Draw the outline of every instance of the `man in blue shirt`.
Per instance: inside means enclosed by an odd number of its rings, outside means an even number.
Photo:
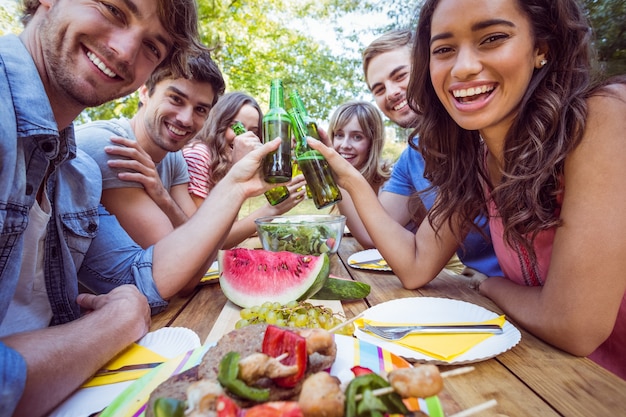
[[[101,220],[98,215],[102,179],[97,165],[88,155],[76,149],[72,122],[85,107],[98,105],[136,90],[157,67],[168,66],[180,76],[187,74],[187,57],[204,49],[198,41],[196,5],[194,1],[143,0],[95,2],[29,0],[23,1],[25,29],[19,37],[12,35],[0,37],[0,231],[0,415],[43,416],[77,388],[111,358],[148,332],[151,306],[154,312],[167,306],[167,299],[180,290],[181,282],[172,282],[156,289],[155,280],[168,276],[192,276],[205,261],[208,253],[216,251],[246,198],[271,188],[257,174],[263,156],[278,147],[278,142],[262,145],[239,162],[237,171],[223,180],[216,198],[198,209],[197,215],[161,242],[144,250],[132,240],[114,219]],[[101,231],[110,237],[108,245],[117,249],[96,260],[108,266],[119,279],[108,293],[78,295],[77,270],[89,270],[94,261],[90,255],[93,238]]]
[[[397,30],[386,33],[372,42],[363,52],[363,68],[366,82],[380,110],[392,121],[401,127],[409,129],[415,126],[416,115],[406,101],[406,91],[410,75],[412,36],[411,30]],[[425,216],[426,212],[434,203],[435,193],[431,192],[420,195],[424,207],[410,207],[410,196],[429,187],[430,183],[424,176],[424,161],[420,153],[411,146],[407,146],[393,167],[391,178],[383,186],[378,198],[385,210],[399,223],[412,230],[416,230],[418,225],[412,219]],[[463,243],[463,247],[457,253],[463,264],[490,276],[502,275],[492,246],[478,231],[470,231]],[[351,232],[363,247],[375,247],[362,224],[351,227]],[[478,225],[484,230],[486,236],[490,236],[486,219],[481,218],[476,220]],[[418,138],[409,138],[415,142]]]

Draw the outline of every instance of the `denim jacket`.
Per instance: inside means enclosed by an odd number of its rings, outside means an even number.
[[[155,313],[168,305],[159,295],[152,278],[152,248],[145,250],[135,244],[112,216],[108,216],[99,203],[101,192],[101,175],[97,164],[86,154],[76,150],[73,125],[59,132],[44,88],[30,54],[16,35],[0,36],[0,321],[4,319],[18,281],[23,247],[24,232],[29,220],[28,215],[47,172],[51,170],[46,185],[52,211],[45,242],[44,268],[47,291],[53,314],[51,325],[65,323],[80,317],[80,310],[76,300],[78,293],[78,271],[83,266],[85,284],[88,288],[104,292],[124,283],[135,284],[147,297]],[[0,342],[0,415],[10,415],[21,397],[26,377],[26,365],[20,355]],[[98,245],[92,244],[99,233]],[[107,250],[103,256],[95,250]]]

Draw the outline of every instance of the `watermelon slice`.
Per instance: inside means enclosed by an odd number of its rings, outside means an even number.
[[[241,248],[219,251],[218,258],[220,273],[219,281],[222,291],[229,300],[240,307],[247,308],[261,305],[265,302],[277,302],[284,304],[294,300],[300,301],[311,297],[321,289],[328,278],[330,268],[328,255],[324,253],[319,256],[297,254],[290,252],[275,252]]]

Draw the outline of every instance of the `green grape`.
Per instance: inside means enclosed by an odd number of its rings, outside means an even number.
[[[278,320],[278,315],[276,311],[274,310],[269,310],[266,315],[265,317],[265,321],[269,324],[276,324]]]
[[[249,319],[253,317],[254,315],[251,310],[252,309],[247,308],[243,308],[240,312],[240,317],[243,319]]]
[[[316,306],[309,302],[305,302],[291,301],[283,305],[278,302],[271,302],[267,301],[262,304],[242,309],[240,313],[241,320],[237,321],[236,328],[238,328],[252,324],[263,323],[274,324],[279,326],[297,328],[320,328],[328,330],[342,323],[344,319],[343,314],[335,313],[331,309],[320,305]],[[337,333],[351,335],[354,331],[354,325],[350,324],[338,330]]]
[[[245,319],[240,319],[242,320],[237,321],[235,325],[235,328],[238,329],[242,327],[248,326],[250,323],[249,321]]]
[[[308,318],[307,314],[303,314],[301,313],[296,316],[294,321],[297,327],[306,327],[306,326],[308,322]]]
[[[259,309],[258,313],[258,317],[263,320],[265,320],[267,314],[269,310],[269,308],[263,306]]]

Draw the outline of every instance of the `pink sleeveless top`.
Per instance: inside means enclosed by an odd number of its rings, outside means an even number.
[[[488,208],[490,221],[489,225],[494,249],[499,263],[506,278],[520,285],[535,286],[544,285],[549,268],[553,242],[556,230],[553,228],[539,233],[534,244],[534,248],[537,258],[537,263],[531,263],[527,251],[521,247],[512,248],[503,241],[503,225],[494,201],[489,200]],[[613,331],[609,338],[590,355],[590,359],[624,379],[626,379],[626,293],[622,299],[621,304]]]

